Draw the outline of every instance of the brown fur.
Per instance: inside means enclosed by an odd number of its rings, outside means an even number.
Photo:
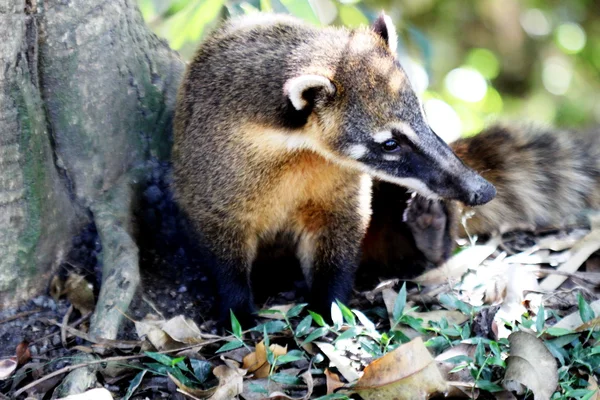
[[[418,101],[388,43],[394,33],[381,17],[375,29],[316,28],[290,17],[271,15],[254,15],[228,22],[207,38],[190,64],[179,93],[175,122],[175,140],[173,154],[175,192],[180,204],[193,223],[200,242],[213,257],[212,262],[219,292],[221,320],[228,320],[230,309],[243,319],[248,318],[253,309],[249,275],[259,248],[279,237],[289,237],[301,263],[307,281],[311,286],[311,307],[327,316],[333,300],[348,301],[359,259],[360,246],[370,217],[371,176],[417,188],[426,194],[460,199],[470,204],[483,204],[495,195],[494,188],[462,163],[426,124]]]

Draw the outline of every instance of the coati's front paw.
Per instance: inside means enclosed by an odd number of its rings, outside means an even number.
[[[441,201],[431,200],[421,196],[417,195],[410,199],[404,214],[404,220],[411,230],[417,247],[432,263],[439,264],[445,261],[450,255],[452,248],[452,240],[449,236],[447,226],[448,222],[447,209]]]

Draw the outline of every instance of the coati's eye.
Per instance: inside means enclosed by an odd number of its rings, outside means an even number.
[[[400,146],[398,142],[394,139],[389,139],[382,143],[382,149],[386,152],[396,152],[400,150]]]

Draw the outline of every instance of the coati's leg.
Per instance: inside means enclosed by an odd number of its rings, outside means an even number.
[[[217,286],[218,304],[218,321],[221,328],[230,329],[230,309],[245,328],[253,325],[255,310],[250,280],[251,265],[256,251],[256,240],[249,240],[246,235],[229,232],[216,236],[209,236],[222,238],[212,243],[212,267]]]
[[[310,288],[310,309],[320,314],[326,319],[330,320],[331,303],[337,299],[346,304],[350,299],[356,271],[359,264],[361,241],[366,229],[366,224],[356,213],[356,208],[348,206],[346,210],[314,210],[312,218],[304,228],[300,238],[298,253],[305,276]],[[314,230],[315,219],[318,219],[319,228]]]
[[[417,247],[430,261],[436,264],[440,264],[447,260],[450,256],[454,247],[453,239],[454,235],[452,234],[454,221],[445,203],[437,200],[431,200],[415,194],[409,201],[404,214],[404,220],[411,230]]]

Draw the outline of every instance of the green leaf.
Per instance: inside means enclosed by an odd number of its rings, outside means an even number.
[[[439,300],[441,304],[445,305],[448,309],[457,309],[466,315],[471,315],[473,310],[471,306],[459,300],[454,296],[447,293],[444,293],[439,296]]]
[[[243,346],[243,342],[240,340],[235,340],[237,341],[232,341],[227,343],[219,348],[216,352],[217,353],[223,352],[236,349]]]
[[[191,365],[193,370],[193,374],[200,383],[204,383],[210,377],[212,369],[212,365],[207,361],[195,359],[190,359]]]
[[[321,315],[311,311],[309,311],[309,315],[310,314],[317,325],[323,327],[327,325]]]
[[[383,355],[379,347],[376,343],[371,340],[367,339],[359,339],[359,342],[362,348],[368,352],[372,356],[377,358],[382,356]]]
[[[544,307],[542,304],[539,308],[538,313],[536,319],[536,330],[538,334],[541,334],[544,328],[545,324],[545,312]]]
[[[341,21],[345,26],[350,27],[354,27],[365,26],[369,24],[369,20],[356,6],[348,4],[341,4],[339,7],[339,17]]]
[[[404,282],[402,287],[398,294],[394,304],[393,312],[392,316],[394,321],[397,321],[402,317],[403,313],[406,303],[406,299],[407,295],[406,290],[406,282]]]
[[[313,320],[311,315],[308,315],[297,325],[296,330],[294,333],[296,337],[300,337],[305,336],[308,332],[311,326]]]
[[[482,342],[479,342],[476,348],[474,356],[475,363],[479,366],[481,366],[484,364],[486,356],[484,346]]]
[[[130,383],[126,393],[122,399],[123,400],[129,400],[135,391],[139,386],[143,378],[147,371],[148,370],[143,370],[138,373]]]
[[[459,355],[455,356],[445,360],[443,361],[445,362],[453,364],[468,363],[472,363],[473,361],[474,360],[470,357],[463,355]]]
[[[174,365],[173,360],[175,360],[176,359],[172,357],[165,354],[154,352],[145,352],[144,354],[149,357],[159,362],[164,365],[172,367]],[[181,361],[180,358],[177,362]]]
[[[261,324],[249,330],[264,333],[265,329],[268,334],[278,333],[281,332],[287,328],[287,322],[278,320],[272,320],[274,321],[269,321],[263,324]]]
[[[354,326],[355,327],[351,327],[337,337],[334,342],[335,343],[341,340],[349,339],[354,338],[359,335],[362,331],[362,329],[363,328]]]
[[[354,315],[350,309],[342,303],[340,301],[336,300],[337,304],[338,305],[347,324],[352,326],[356,325],[356,319]]]
[[[311,342],[321,337],[326,335],[329,331],[328,327],[321,327],[316,329],[310,334],[308,336],[304,341],[302,344],[306,344]]]
[[[266,395],[270,394],[269,393],[269,391],[265,388],[262,386],[252,382],[248,382],[248,388],[250,392],[255,393],[260,393]]]
[[[328,395],[327,395],[316,398],[313,400],[350,400],[350,396],[349,398],[347,395],[335,393],[333,393]]]
[[[595,318],[595,314],[593,309],[591,307],[585,300],[581,294],[580,292],[578,295],[578,303],[580,316],[582,320],[584,323],[589,321]]]
[[[485,390],[492,393],[496,392],[500,392],[505,390],[504,388],[487,380],[480,380],[475,382],[475,386],[480,389]]]
[[[271,380],[276,382],[288,385],[298,385],[303,384],[303,381],[299,378],[295,376],[289,374],[283,373],[277,373],[270,376]]]
[[[302,311],[307,305],[306,303],[302,303],[297,305],[292,308],[286,313],[286,317],[289,319],[293,318],[299,315]]]
[[[337,330],[343,325],[343,321],[344,321],[342,313],[338,305],[334,302],[332,302],[331,305],[331,315],[332,321]]]
[[[237,338],[241,338],[242,334],[242,329],[240,324],[238,320],[235,316],[232,310],[230,310],[230,315],[232,330],[233,335],[237,337]]]
[[[551,327],[546,330],[547,335],[548,334],[556,337],[567,335],[573,333],[573,331],[568,329],[562,328],[557,328]]]
[[[280,365],[301,360],[305,358],[303,352],[299,350],[291,350],[291,351],[284,355],[277,357],[276,361],[276,365]]]
[[[352,310],[359,320],[361,324],[365,327],[367,331],[374,332],[376,331],[374,323],[368,318],[365,314],[358,310]]]

